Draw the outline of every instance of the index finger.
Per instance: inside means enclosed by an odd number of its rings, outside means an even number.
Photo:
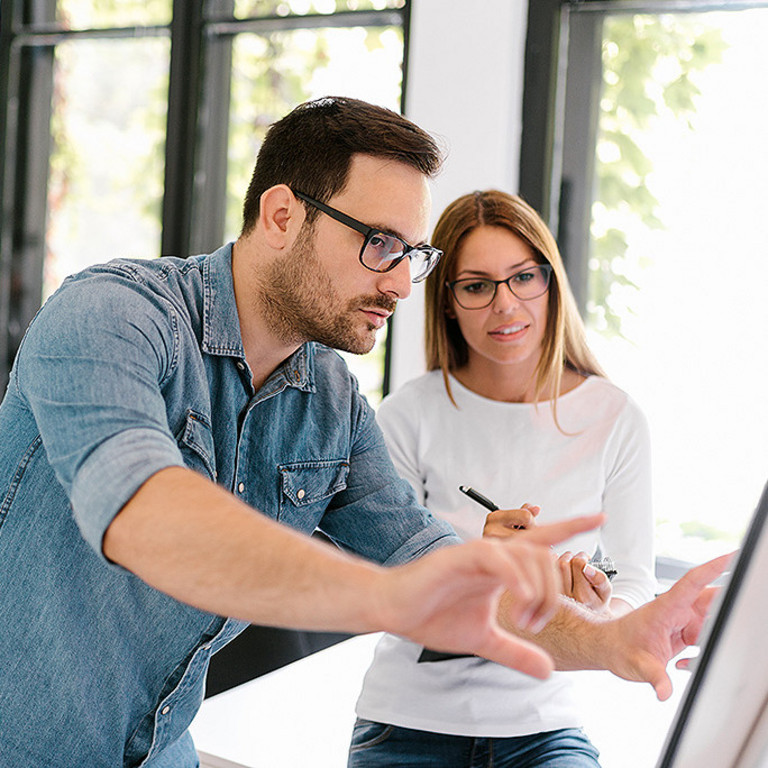
[[[697,595],[708,585],[720,576],[725,570],[736,553],[730,553],[713,559],[691,569],[683,576],[678,581],[672,588],[679,595],[687,594],[692,598]]]
[[[606,517],[603,513],[594,515],[582,516],[559,522],[546,525],[540,525],[535,528],[527,530],[522,534],[527,542],[551,546],[566,540],[577,534],[597,528],[605,522]]]

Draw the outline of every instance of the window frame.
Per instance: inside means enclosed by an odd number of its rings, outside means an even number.
[[[598,126],[598,100],[600,96],[600,43],[595,25],[574,23],[574,18],[600,13],[641,13],[729,11],[766,7],[765,0],[591,0],[537,0],[528,4],[528,31],[526,39],[519,186],[520,193],[542,216],[556,236],[579,310],[584,313],[587,297],[588,251],[594,156]],[[676,558],[659,556],[656,560],[656,576],[662,585],[669,585],[683,575],[693,564]],[[566,71],[569,75],[566,90]]]
[[[46,244],[47,188],[51,144],[50,129],[55,45],[70,40],[131,38],[153,36],[171,37],[160,254],[186,256],[219,248],[224,237],[226,162],[228,121],[212,117],[228,113],[233,39],[241,32],[268,32],[317,27],[401,26],[404,44],[400,109],[405,113],[411,0],[396,9],[349,11],[297,16],[234,17],[235,0],[172,0],[172,18],[168,25],[67,29],[55,23],[56,0],[9,0],[0,11],[0,155],[3,169],[0,178],[0,385],[4,390],[12,362],[26,328],[40,305]],[[392,334],[390,326],[386,342],[382,394],[389,392]]]

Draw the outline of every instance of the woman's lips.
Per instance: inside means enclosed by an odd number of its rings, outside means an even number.
[[[498,340],[513,340],[521,337],[528,328],[529,324],[522,322],[516,322],[499,327],[489,332],[489,335]]]

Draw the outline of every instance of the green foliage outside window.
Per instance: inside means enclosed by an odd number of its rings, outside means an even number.
[[[172,0],[60,0],[56,5],[56,20],[71,29],[97,28],[164,25],[170,23],[172,12]]]
[[[116,39],[74,38],[57,44],[54,51],[54,81],[50,127],[52,140],[49,175],[44,297],[56,289],[65,275],[91,264],[117,256],[148,257],[159,255],[170,50],[170,37],[155,28],[153,35]],[[240,231],[242,203],[258,152],[268,126],[305,100],[327,94],[352,95],[398,110],[402,94],[403,30],[401,26],[308,27],[263,33],[241,32],[233,37],[229,111],[211,118],[228,127],[224,241],[235,238]],[[163,27],[171,22],[172,0],[62,0],[54,4],[56,23],[71,30],[131,27]],[[404,0],[236,0],[208,6],[214,15],[229,8],[235,18],[290,16],[403,8]],[[363,389],[377,402],[381,393],[385,334],[380,332],[378,345],[370,355],[349,359]]]
[[[226,224],[226,238],[235,237],[241,228],[243,200],[260,146],[269,126],[301,102],[323,95],[352,95],[379,103],[394,110],[399,110],[401,86],[400,68],[403,56],[402,29],[390,27],[357,27],[344,29],[324,28],[277,32],[268,35],[240,34],[233,43],[232,89],[229,122]],[[377,344],[372,352],[364,356],[343,355],[359,380],[361,389],[375,405],[380,400],[385,351],[385,334],[382,330],[377,336]],[[374,67],[373,75],[365,73],[364,65]],[[378,56],[382,62],[377,71],[374,62]],[[259,3],[259,11],[263,12],[265,3]]]
[[[633,268],[643,268],[652,256],[647,254],[634,257],[636,263],[630,264],[626,231],[639,223],[647,229],[657,229],[665,226],[658,214],[658,203],[647,181],[654,167],[643,146],[643,133],[657,116],[670,113],[694,130],[697,95],[696,73],[719,61],[726,46],[719,30],[705,26],[695,16],[663,15],[619,15],[607,17],[604,24],[602,51],[603,79],[597,149],[595,201],[592,212],[588,315],[589,325],[609,337],[622,336],[622,315],[632,312],[632,294],[638,288],[632,278]]]
[[[346,11],[381,10],[393,8],[402,8],[405,0],[235,0],[235,16],[239,18],[254,16],[260,17],[317,14],[327,14]]]
[[[232,89],[229,123],[226,222],[227,237],[236,234],[240,228],[242,202],[259,149],[269,125],[306,100],[323,95],[358,95],[395,110],[399,109],[401,84],[400,67],[403,56],[402,29],[389,27],[357,27],[346,29],[323,28],[278,32],[267,35],[241,34],[236,38],[233,48]],[[369,84],[354,70],[362,69],[365,60],[381,56],[382,65],[378,73],[378,88],[386,83],[382,98],[377,100]],[[349,67],[341,72],[342,78],[329,72],[335,62],[351,53],[353,57]]]

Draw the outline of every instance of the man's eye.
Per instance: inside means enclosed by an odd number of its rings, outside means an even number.
[[[374,233],[370,238],[366,247],[370,251],[380,258],[390,259],[399,258],[403,252],[403,247],[400,241],[395,238],[382,233]]]
[[[388,239],[383,236],[384,235],[376,234],[369,239],[368,246],[381,250],[386,249],[388,244]]]

